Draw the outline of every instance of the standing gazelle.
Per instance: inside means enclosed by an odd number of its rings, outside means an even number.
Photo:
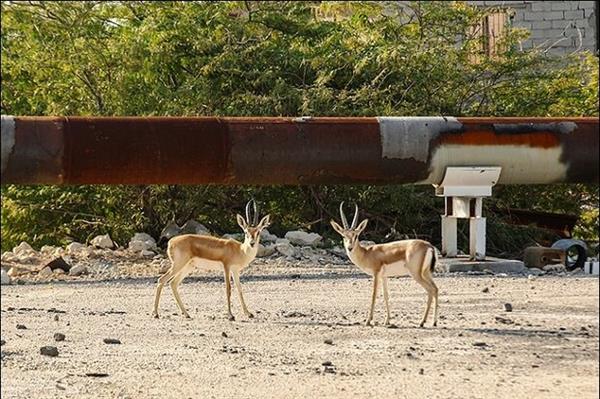
[[[171,268],[159,278],[155,296],[153,316],[158,318],[158,307],[162,289],[165,283],[169,282],[178,306],[183,315],[188,318],[190,317],[183,305],[177,287],[186,276],[197,266],[204,270],[217,271],[224,271],[227,305],[227,309],[229,320],[235,320],[231,310],[231,284],[230,277],[232,273],[243,311],[247,317],[252,318],[253,314],[248,310],[243,297],[239,276],[241,270],[250,264],[256,256],[259,244],[261,231],[270,224],[270,215],[266,215],[258,224],[258,211],[255,200],[250,200],[246,206],[246,219],[237,214],[237,222],[244,232],[245,237],[243,243],[230,239],[224,239],[208,236],[190,234],[173,237],[169,242],[167,252],[172,264]],[[253,202],[254,214],[252,224],[250,218],[250,206]]]
[[[433,298],[435,299],[434,326],[437,326],[438,306],[438,289],[432,278],[432,274],[436,261],[435,248],[428,242],[421,240],[404,240],[364,247],[359,243],[359,236],[366,227],[368,220],[363,220],[357,227],[358,217],[358,208],[356,204],[353,221],[350,228],[344,213],[342,201],[340,205],[340,214],[343,226],[342,227],[332,219],[330,223],[333,227],[343,238],[344,246],[351,261],[362,270],[373,277],[373,283],[371,303],[366,325],[370,326],[372,322],[374,309],[379,283],[382,282],[387,315],[385,322],[386,326],[390,324],[390,315],[387,278],[391,276],[397,276],[410,274],[428,293],[428,299],[426,309],[420,325],[422,328],[427,319]]]

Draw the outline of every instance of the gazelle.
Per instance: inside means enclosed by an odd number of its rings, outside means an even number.
[[[158,307],[161,294],[164,284],[169,282],[179,309],[186,318],[190,318],[182,302],[177,289],[182,280],[197,266],[204,270],[223,271],[225,282],[227,305],[227,309],[229,320],[235,320],[231,310],[231,283],[230,278],[232,274],[243,311],[247,317],[252,318],[253,314],[248,310],[243,297],[239,276],[241,270],[247,266],[255,259],[259,244],[261,231],[270,224],[270,214],[264,217],[258,223],[258,210],[255,200],[250,200],[246,206],[246,219],[237,213],[237,222],[244,232],[245,237],[243,243],[230,239],[223,239],[215,237],[191,234],[173,237],[169,242],[167,252],[172,264],[170,269],[159,278],[155,296],[153,316],[158,318]],[[253,202],[254,213],[252,223],[250,219],[250,206]]]
[[[358,217],[358,206],[355,204],[355,214],[351,225],[349,226],[343,210],[343,201],[340,205],[340,215],[343,227],[333,220],[330,222],[333,227],[343,238],[344,246],[351,261],[363,271],[373,277],[373,284],[370,308],[366,322],[367,327],[372,325],[373,314],[379,283],[382,282],[387,315],[385,321],[386,326],[390,324],[390,317],[389,300],[387,278],[393,276],[410,275],[428,292],[428,299],[425,312],[420,324],[422,328],[427,319],[433,299],[435,299],[434,326],[437,326],[438,308],[438,289],[432,278],[432,274],[436,261],[436,255],[435,248],[428,242],[421,240],[404,240],[364,247],[359,243],[359,236],[366,226],[369,219],[363,220],[357,227]]]

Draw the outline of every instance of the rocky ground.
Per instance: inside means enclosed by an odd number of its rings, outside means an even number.
[[[337,250],[282,242],[294,252],[285,256],[279,249],[254,261],[242,277],[246,300],[257,317],[245,319],[233,294],[236,322],[226,320],[222,276],[197,271],[182,283],[180,293],[193,319],[180,318],[169,288],[163,291],[160,320],[151,317],[156,276],[169,264],[160,250],[137,243],[117,250],[83,245],[35,251],[24,245],[2,256],[3,278],[8,278],[2,288],[2,398],[77,398],[261,397],[393,397],[472,398],[493,397],[594,398],[598,396],[599,356],[598,319],[598,278],[568,273],[556,267],[534,273],[504,274],[470,273],[436,273],[440,292],[440,326],[416,328],[426,300],[422,288],[409,278],[396,278],[389,284],[395,329],[381,326],[385,314],[381,297],[378,302],[376,319],[380,324],[372,328],[364,326],[371,282]]]

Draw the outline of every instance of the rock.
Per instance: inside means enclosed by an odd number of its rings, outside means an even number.
[[[329,345],[333,345],[333,340],[331,339],[326,339],[325,338],[324,343]]]
[[[360,244],[364,247],[369,247],[376,244],[374,241],[364,240],[359,242],[361,243]]]
[[[168,241],[169,240],[174,237],[181,234],[181,229],[177,224],[175,221],[171,221],[165,226],[161,232],[160,237],[161,238],[165,237]]]
[[[45,245],[41,247],[40,252],[41,252],[45,254],[50,254],[54,252],[57,248],[58,247],[47,245]]]
[[[488,346],[487,343],[483,342],[477,342],[473,343],[473,346],[480,347],[486,347]]]
[[[221,335],[222,337],[227,338],[228,336],[226,332],[222,332]]]
[[[21,324],[17,324],[16,327],[16,329],[23,330],[27,329],[27,327],[25,325]]]
[[[121,344],[121,341],[119,339],[111,338],[104,338],[103,341],[106,344]]]
[[[145,233],[135,233],[131,239],[128,246],[129,249],[134,252],[140,252],[144,250],[156,250],[157,248],[156,241],[149,235]]]
[[[6,345],[4,344],[7,342],[3,339],[1,339],[0,342],[0,346]]]
[[[40,348],[40,353],[43,355],[47,356],[54,357],[58,356],[58,350],[56,347],[52,346],[44,346]]]
[[[145,257],[154,257],[155,255],[156,254],[152,251],[148,250],[143,250],[141,251],[140,252],[140,256]]]
[[[90,242],[90,244],[98,248],[107,249],[112,249],[116,246],[115,245],[113,241],[108,234],[104,234],[106,235],[100,235],[93,238]]]
[[[505,311],[508,312],[512,312],[513,309],[512,304],[508,303],[505,303],[504,306]]]
[[[542,269],[534,268],[530,268],[524,271],[530,275],[537,276],[545,274],[545,273]]]
[[[261,240],[262,241],[266,243],[267,242],[276,242],[278,238],[276,235],[270,233],[267,229],[263,229],[260,234]]]
[[[1,269],[1,285],[9,285],[11,282],[11,276],[7,273],[5,269]]]
[[[63,341],[65,340],[66,336],[64,334],[60,333],[55,333],[54,336],[54,340],[58,342]]]
[[[296,245],[309,246],[314,246],[318,245],[322,242],[322,238],[319,234],[313,233],[307,233],[303,231],[290,231],[285,234],[285,238],[292,244]]]
[[[38,271],[38,276],[42,278],[46,278],[51,276],[53,274],[51,269],[49,268],[51,267],[45,267]]]
[[[16,256],[12,251],[8,251],[1,254],[1,261],[4,262],[14,262],[18,260],[18,256]]]
[[[181,233],[179,234],[193,234],[206,235],[210,235],[210,233],[209,229],[200,223],[194,220],[187,220],[181,228]]]
[[[347,254],[344,248],[339,246],[334,246],[333,248],[329,249],[329,252],[339,257],[346,258],[347,258]]]
[[[278,239],[275,245],[277,252],[278,252],[283,255],[290,257],[294,257],[296,253],[296,250],[290,243],[287,239]]]
[[[482,293],[489,293],[489,291],[490,291],[488,287],[484,287],[482,290]]]
[[[30,270],[26,268],[17,266],[12,266],[8,271],[8,277],[9,275],[12,279],[13,278],[22,274],[29,273]]]
[[[13,248],[12,252],[17,256],[28,255],[32,253],[35,253],[35,251],[28,243],[23,241],[17,246]]]
[[[543,267],[543,270],[547,272],[556,273],[565,272],[566,270],[565,266],[562,264],[550,264]]]
[[[59,275],[66,274],[66,272],[62,269],[56,268],[58,269],[54,269],[53,272],[54,275]]]
[[[572,275],[583,274],[583,269],[579,267],[577,268],[576,268],[570,271],[569,274]]]
[[[72,242],[66,246],[66,252],[69,254],[79,254],[87,250],[87,247],[83,244],[76,242]]]
[[[425,374],[424,373],[424,369],[422,368],[420,368],[419,373],[421,375]]]
[[[267,246],[262,245],[264,244],[259,244],[258,250],[257,253],[257,257],[261,258],[273,255],[277,250],[276,251],[276,246],[275,244],[271,244]]]
[[[332,362],[330,361],[324,361],[323,363],[322,361],[322,366],[324,366],[328,367],[333,366]]]
[[[514,323],[511,319],[505,318],[498,316],[496,316],[495,319],[498,322],[502,324],[512,324]]]
[[[71,265],[68,264],[62,257],[58,257],[46,263],[44,267],[48,267],[53,271],[59,269],[60,269],[64,272],[69,272],[70,268],[71,270]]]
[[[78,276],[89,273],[88,272],[88,270],[86,266],[84,265],[75,265],[77,266],[73,266],[69,271],[69,275],[72,276]]]

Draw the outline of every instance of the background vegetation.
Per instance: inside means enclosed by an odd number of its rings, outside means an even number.
[[[544,48],[520,52],[519,44],[529,33],[514,28],[499,42],[493,57],[486,53],[474,26],[491,10],[479,10],[460,2],[413,2],[401,8],[397,2],[88,2],[2,2],[1,33],[1,114],[24,115],[74,115],[365,116],[388,115],[518,116],[598,116],[598,57],[582,52],[559,58],[549,56]],[[274,232],[300,227],[329,235],[328,223],[341,200],[356,201],[371,222],[366,238],[383,240],[416,235],[439,243],[439,216],[444,206],[429,187],[393,186],[220,187],[216,186],[6,186],[2,186],[2,250],[8,250],[23,239],[37,246],[64,243],[71,240],[85,241],[95,234],[108,233],[122,244],[136,231],[145,231],[157,236],[167,221],[194,218],[220,233],[237,231],[233,216],[252,195],[260,200],[263,209],[274,215]],[[577,228],[580,237],[598,241],[598,185],[498,187],[487,206],[516,207],[583,215]],[[550,238],[537,229],[505,225],[500,217],[488,211],[490,253],[516,253],[529,243]]]

